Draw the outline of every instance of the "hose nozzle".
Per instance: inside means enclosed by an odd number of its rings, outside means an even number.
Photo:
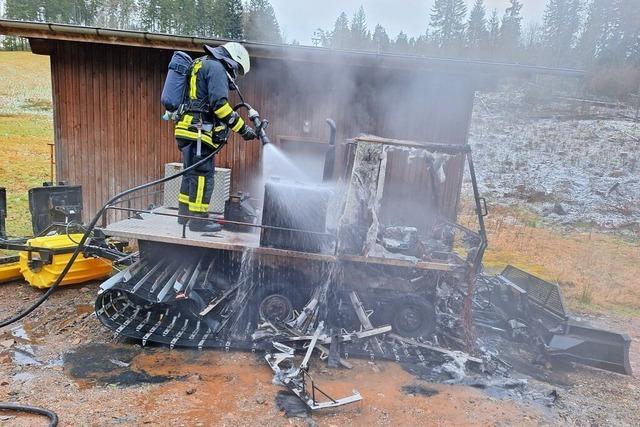
[[[269,121],[265,119],[261,119],[259,112],[251,106],[245,102],[243,102],[235,106],[234,109],[236,111],[241,108],[246,108],[248,112],[248,116],[249,120],[254,124],[255,131],[263,146],[271,143],[265,131],[269,125]]]
[[[267,135],[265,131],[269,125],[269,121],[265,119],[261,119],[259,113],[254,108],[250,108],[248,112],[248,117],[253,123],[257,134],[263,146],[271,143],[271,142]]]

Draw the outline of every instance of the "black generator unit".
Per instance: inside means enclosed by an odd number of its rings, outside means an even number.
[[[0,188],[0,238],[4,239],[7,237],[6,232],[6,223],[7,209],[6,188]]]
[[[40,235],[49,229],[54,226],[65,226],[72,223],[77,224],[82,224],[82,210],[83,202],[81,186],[58,185],[58,186],[46,185],[42,187],[33,188],[28,191],[29,203],[29,207],[32,218],[32,225],[34,236]]]
[[[265,183],[264,202],[262,216],[262,226],[278,227],[261,229],[260,246],[314,253],[320,253],[327,242],[326,225],[327,210],[330,197],[330,190],[317,185],[311,185],[275,180]]]
[[[224,222],[223,227],[229,231],[244,232],[252,232],[253,226],[234,224],[238,222],[249,224],[255,224],[257,216],[256,211],[250,202],[250,198],[249,194],[238,192],[235,194],[231,195],[229,199],[225,202],[224,219],[233,223]]]

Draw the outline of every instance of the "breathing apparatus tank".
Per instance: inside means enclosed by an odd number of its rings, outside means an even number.
[[[184,106],[184,102],[188,80],[188,76],[192,67],[193,59],[187,54],[180,51],[175,51],[168,66],[168,71],[163,88],[161,96],[161,103],[167,111],[163,117],[166,120],[175,116]]]

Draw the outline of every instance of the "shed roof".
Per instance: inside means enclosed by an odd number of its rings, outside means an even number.
[[[585,72],[581,70],[487,61],[373,52],[316,47],[252,42],[243,42],[254,57],[320,63],[331,61],[343,61],[354,65],[373,66],[396,69],[422,70],[457,74],[495,76],[510,76],[544,74],[571,77],[583,77]],[[107,44],[176,50],[199,51],[203,44],[218,45],[229,40],[155,33],[61,24],[7,20],[0,19],[0,34],[38,39]]]

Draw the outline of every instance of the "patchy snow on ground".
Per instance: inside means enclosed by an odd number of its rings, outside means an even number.
[[[510,91],[487,94],[478,94],[469,139],[474,155],[480,190],[493,203],[524,206],[538,213],[546,222],[569,226],[587,226],[630,233],[640,232],[640,123],[603,107],[588,107],[588,115],[583,105],[576,109],[566,103],[551,102],[530,106],[523,91]]]

